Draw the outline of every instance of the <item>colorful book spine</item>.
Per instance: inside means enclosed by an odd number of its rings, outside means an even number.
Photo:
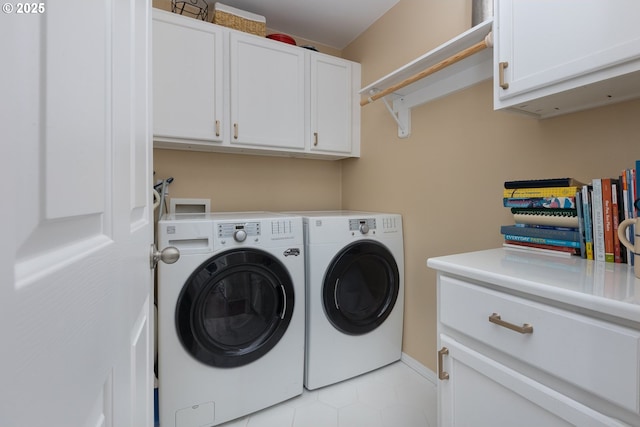
[[[562,229],[526,227],[522,227],[515,225],[503,225],[501,228],[501,234],[508,235],[513,235],[533,237],[553,239],[580,242],[581,238],[580,234],[578,231]]]
[[[517,247],[527,249],[535,249],[566,253],[572,255],[580,255],[578,248],[574,248],[565,246],[557,246],[541,244],[527,242],[515,241],[511,240],[511,241],[504,240],[503,246],[512,247]]]
[[[579,227],[578,231],[580,242],[580,254],[582,258],[586,258],[586,241],[584,231],[584,219],[582,205],[583,207],[582,200],[582,194],[580,190],[576,192],[576,207]]]
[[[622,192],[621,205],[623,214],[622,215],[622,219],[627,219],[631,218],[631,206],[629,196],[629,188],[628,181],[630,177],[629,172],[629,168],[621,171],[621,182]],[[631,252],[628,248],[624,247],[624,252],[626,256],[626,262],[631,264]],[[626,233],[627,240],[629,238],[629,231],[627,228]]]
[[[504,237],[505,241],[515,241],[535,243],[544,244],[554,246],[562,246],[566,247],[579,248],[580,244],[578,241],[571,241],[556,239],[540,238],[536,237],[524,236],[505,234]]]
[[[574,186],[567,186],[565,187],[550,187],[526,188],[504,189],[503,192],[503,198],[538,198],[543,197],[547,198],[560,197],[573,197],[580,187]]]
[[[603,206],[602,201],[602,182],[600,178],[596,178],[592,180],[593,191],[592,192],[592,217],[593,229],[594,251],[594,259],[597,261],[605,261],[604,232]]]
[[[635,169],[633,168],[629,169],[629,193],[630,217],[633,218],[638,216],[636,201],[638,194],[638,181],[640,178],[638,175],[638,169],[640,166],[640,161],[636,161]],[[627,229],[629,233],[629,240],[633,245],[635,242],[635,235],[634,226],[632,226]],[[630,251],[630,254],[628,263],[631,265],[635,265],[635,255],[633,251]]]
[[[640,176],[638,176],[638,168],[640,168],[640,160],[636,160],[636,169],[630,169],[630,174],[629,193],[631,200],[631,217],[635,219],[638,215],[636,201],[637,196],[638,198],[638,184],[640,184],[637,180],[640,179]],[[626,229],[629,230],[629,242],[635,244],[635,234],[634,225]],[[635,265],[636,256],[633,251],[630,251],[629,260],[630,258],[629,264]]]
[[[550,178],[548,179],[521,180],[505,181],[504,184],[504,188],[508,189],[523,188],[531,188],[552,187],[575,186],[580,186],[585,185],[573,178]]]
[[[612,195],[612,182],[610,178],[601,178],[602,200],[602,212],[604,229],[603,233],[605,261],[614,263],[613,220]]]
[[[633,169],[634,181],[634,205],[636,209],[635,213],[635,217],[636,217],[640,216],[640,205],[635,203],[639,194],[638,189],[640,186],[640,175],[638,175],[638,171],[640,168],[640,160],[636,160],[635,165],[635,169]]]
[[[568,209],[548,209],[510,208],[516,224],[532,224],[552,226],[578,228],[578,223],[577,214],[576,210]]]
[[[549,255],[563,257],[570,257],[575,254],[570,252],[552,249],[548,249],[536,247],[537,246],[520,245],[503,242],[503,247],[507,250],[515,251],[525,253],[532,253]],[[579,251],[576,248],[575,251]],[[571,249],[570,247],[566,249]]]
[[[525,227],[549,229],[555,229],[573,231],[578,231],[580,230],[576,227],[554,226],[552,226],[541,224],[515,224],[516,227]]]
[[[584,228],[585,240],[585,244],[586,258],[590,260],[594,260],[593,247],[593,238],[592,223],[591,206],[589,189],[590,188],[586,185],[582,187],[582,200]]]
[[[520,198],[503,198],[503,207],[509,207],[534,208],[570,209],[575,209],[575,195],[570,197],[542,197]]]
[[[619,239],[617,231],[620,221],[619,194],[619,181],[613,181],[612,184],[612,206],[613,228],[614,257],[614,263],[622,263],[623,261],[622,251],[621,250],[622,246]]]

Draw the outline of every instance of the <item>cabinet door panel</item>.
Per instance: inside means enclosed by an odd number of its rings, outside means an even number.
[[[638,69],[637,65],[630,68],[619,65],[640,59],[640,3],[635,0],[621,0],[614,2],[595,0],[568,0],[550,1],[528,0],[498,0],[496,27],[496,63],[509,63],[504,70],[504,81],[509,84],[507,89],[500,88],[496,69],[496,109],[519,103],[523,103],[608,79],[618,77]],[[578,98],[577,102],[587,104],[596,102],[592,97],[602,98],[600,104],[608,100],[607,95],[624,96],[612,86],[607,93],[598,89]],[[580,108],[565,104],[562,99],[556,99],[553,104],[568,112]],[[548,107],[543,104],[538,114],[553,115],[551,111],[544,111]]]
[[[191,139],[205,141],[222,141],[223,111],[222,78],[223,33],[221,28],[213,25],[166,12],[154,10],[153,37],[154,136],[164,138]]]
[[[449,373],[449,380],[439,380],[439,426],[514,427],[556,427],[577,425],[584,427],[621,426],[627,425],[597,412],[511,369],[500,364],[444,335],[440,335],[440,344],[449,350],[449,354],[444,357],[443,369]]]
[[[349,62],[324,56],[312,55],[311,60],[311,127],[313,134],[311,149],[321,151],[329,151],[350,153],[351,149],[351,129],[352,93],[351,78],[352,68]]]
[[[244,144],[266,148],[304,149],[305,87],[304,50],[283,44],[281,46],[269,40],[264,40],[234,32],[231,36],[231,69],[230,73],[231,93],[231,144]]]

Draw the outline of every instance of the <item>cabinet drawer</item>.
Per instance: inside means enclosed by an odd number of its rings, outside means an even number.
[[[639,385],[640,331],[589,318],[582,315],[498,292],[441,275],[439,281],[440,312],[439,317],[441,324],[459,331],[475,339],[618,405],[637,413],[639,412]],[[532,333],[518,332],[488,320],[493,313],[499,314],[501,320],[520,327],[525,324],[532,325]]]

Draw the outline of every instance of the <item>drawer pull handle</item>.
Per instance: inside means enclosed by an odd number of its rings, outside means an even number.
[[[447,380],[449,379],[449,375],[447,372],[443,371],[443,358],[444,356],[449,354],[449,351],[447,347],[442,347],[442,349],[438,351],[438,378],[441,380]]]
[[[502,320],[498,313],[494,313],[488,317],[490,322],[509,329],[518,332],[522,334],[533,334],[533,326],[527,323],[526,323],[521,326],[516,325]]]

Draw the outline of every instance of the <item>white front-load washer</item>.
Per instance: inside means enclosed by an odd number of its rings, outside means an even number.
[[[160,248],[175,246],[180,252],[180,259],[174,264],[158,264],[158,365],[160,426],[165,427],[197,427],[217,425],[275,404],[301,394],[303,389],[305,300],[304,295],[304,249],[302,219],[294,216],[263,212],[176,214],[167,216],[158,222],[158,243]]]
[[[402,217],[397,214],[344,211],[321,211],[317,212],[295,212],[304,218],[306,265],[306,345],[304,386],[311,390],[331,384],[377,369],[400,359],[403,329],[404,289],[404,267]]]

